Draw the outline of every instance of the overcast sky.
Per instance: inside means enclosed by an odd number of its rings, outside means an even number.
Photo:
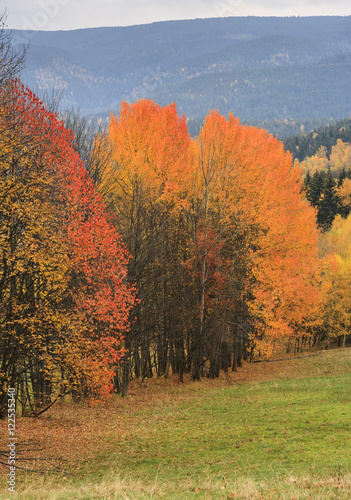
[[[351,15],[351,9],[350,0],[1,0],[1,4],[7,9],[7,23],[10,28],[24,29],[61,30],[103,26],[122,26],[147,23],[165,20],[254,15],[259,16],[284,16]]]

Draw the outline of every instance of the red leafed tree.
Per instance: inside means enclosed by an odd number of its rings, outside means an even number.
[[[107,391],[112,389],[112,377],[114,376],[116,364],[123,354],[123,338],[129,327],[129,314],[134,302],[134,289],[126,284],[127,265],[130,257],[113,225],[109,223],[105,212],[105,208],[100,195],[95,192],[92,182],[81,165],[70,164],[63,175],[68,211],[66,222],[72,267],[72,279],[70,284],[72,296],[76,309],[80,313],[84,327],[84,335],[92,342],[94,355],[95,365],[104,367],[104,377],[108,384],[104,386]],[[93,359],[88,359],[90,367]],[[79,378],[78,372],[75,378]]]
[[[0,312],[1,332],[0,340],[1,362],[1,409],[5,408],[7,386],[16,386],[24,410],[28,408],[35,413],[51,404],[53,399],[69,392],[77,396],[97,398],[106,396],[110,392],[114,365],[123,354],[122,339],[128,328],[128,314],[134,303],[134,290],[125,283],[126,267],[130,257],[114,228],[109,222],[101,196],[95,192],[93,185],[73,147],[73,136],[55,114],[47,111],[35,95],[17,80],[8,82],[1,88],[0,101],[0,195],[2,200],[0,226],[1,251],[0,280],[1,308]]]

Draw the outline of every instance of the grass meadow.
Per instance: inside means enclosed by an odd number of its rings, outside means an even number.
[[[153,379],[143,382],[133,381],[129,397],[124,399],[114,396],[107,404],[91,406],[63,403],[54,407],[37,419],[17,417],[17,466],[48,472],[16,471],[16,493],[8,492],[6,484],[7,469],[1,465],[1,499],[41,500],[140,499],[162,498],[167,499],[351,499],[351,348],[321,351],[316,355],[272,362],[246,364],[235,372],[214,381],[186,382],[182,384],[175,379]],[[1,425],[1,461],[6,461],[7,422],[3,421]]]

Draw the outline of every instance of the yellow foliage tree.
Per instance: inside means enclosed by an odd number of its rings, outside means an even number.
[[[347,170],[347,169],[351,168],[351,144],[338,139],[336,145],[332,147],[332,150],[330,156],[330,164],[332,172],[336,175],[339,175],[343,169]]]
[[[339,345],[342,339],[345,346],[345,341],[350,329],[351,313],[351,214],[344,220],[339,214],[335,219],[329,232],[320,235],[320,243],[321,255],[324,260],[324,281],[330,285],[325,299],[324,316],[324,322],[328,337],[333,337],[338,339]]]

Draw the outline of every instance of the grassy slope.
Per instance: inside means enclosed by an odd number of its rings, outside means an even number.
[[[131,397],[124,400],[117,398],[105,406],[92,408],[63,405],[37,419],[17,419],[17,437],[23,442],[33,437],[31,457],[69,458],[65,467],[72,472],[51,476],[26,475],[18,472],[15,498],[28,499],[158,498],[191,499],[265,498],[310,499],[351,498],[351,420],[350,416],[351,390],[351,348],[335,351],[327,351],[317,356],[280,362],[245,365],[239,372],[230,375],[229,384],[226,378],[213,382],[205,380],[198,383],[180,384],[163,380],[150,381],[145,388],[134,383]],[[6,437],[6,424],[1,422],[2,433]],[[2,489],[1,500],[10,496]],[[7,472],[1,471],[1,481]]]

